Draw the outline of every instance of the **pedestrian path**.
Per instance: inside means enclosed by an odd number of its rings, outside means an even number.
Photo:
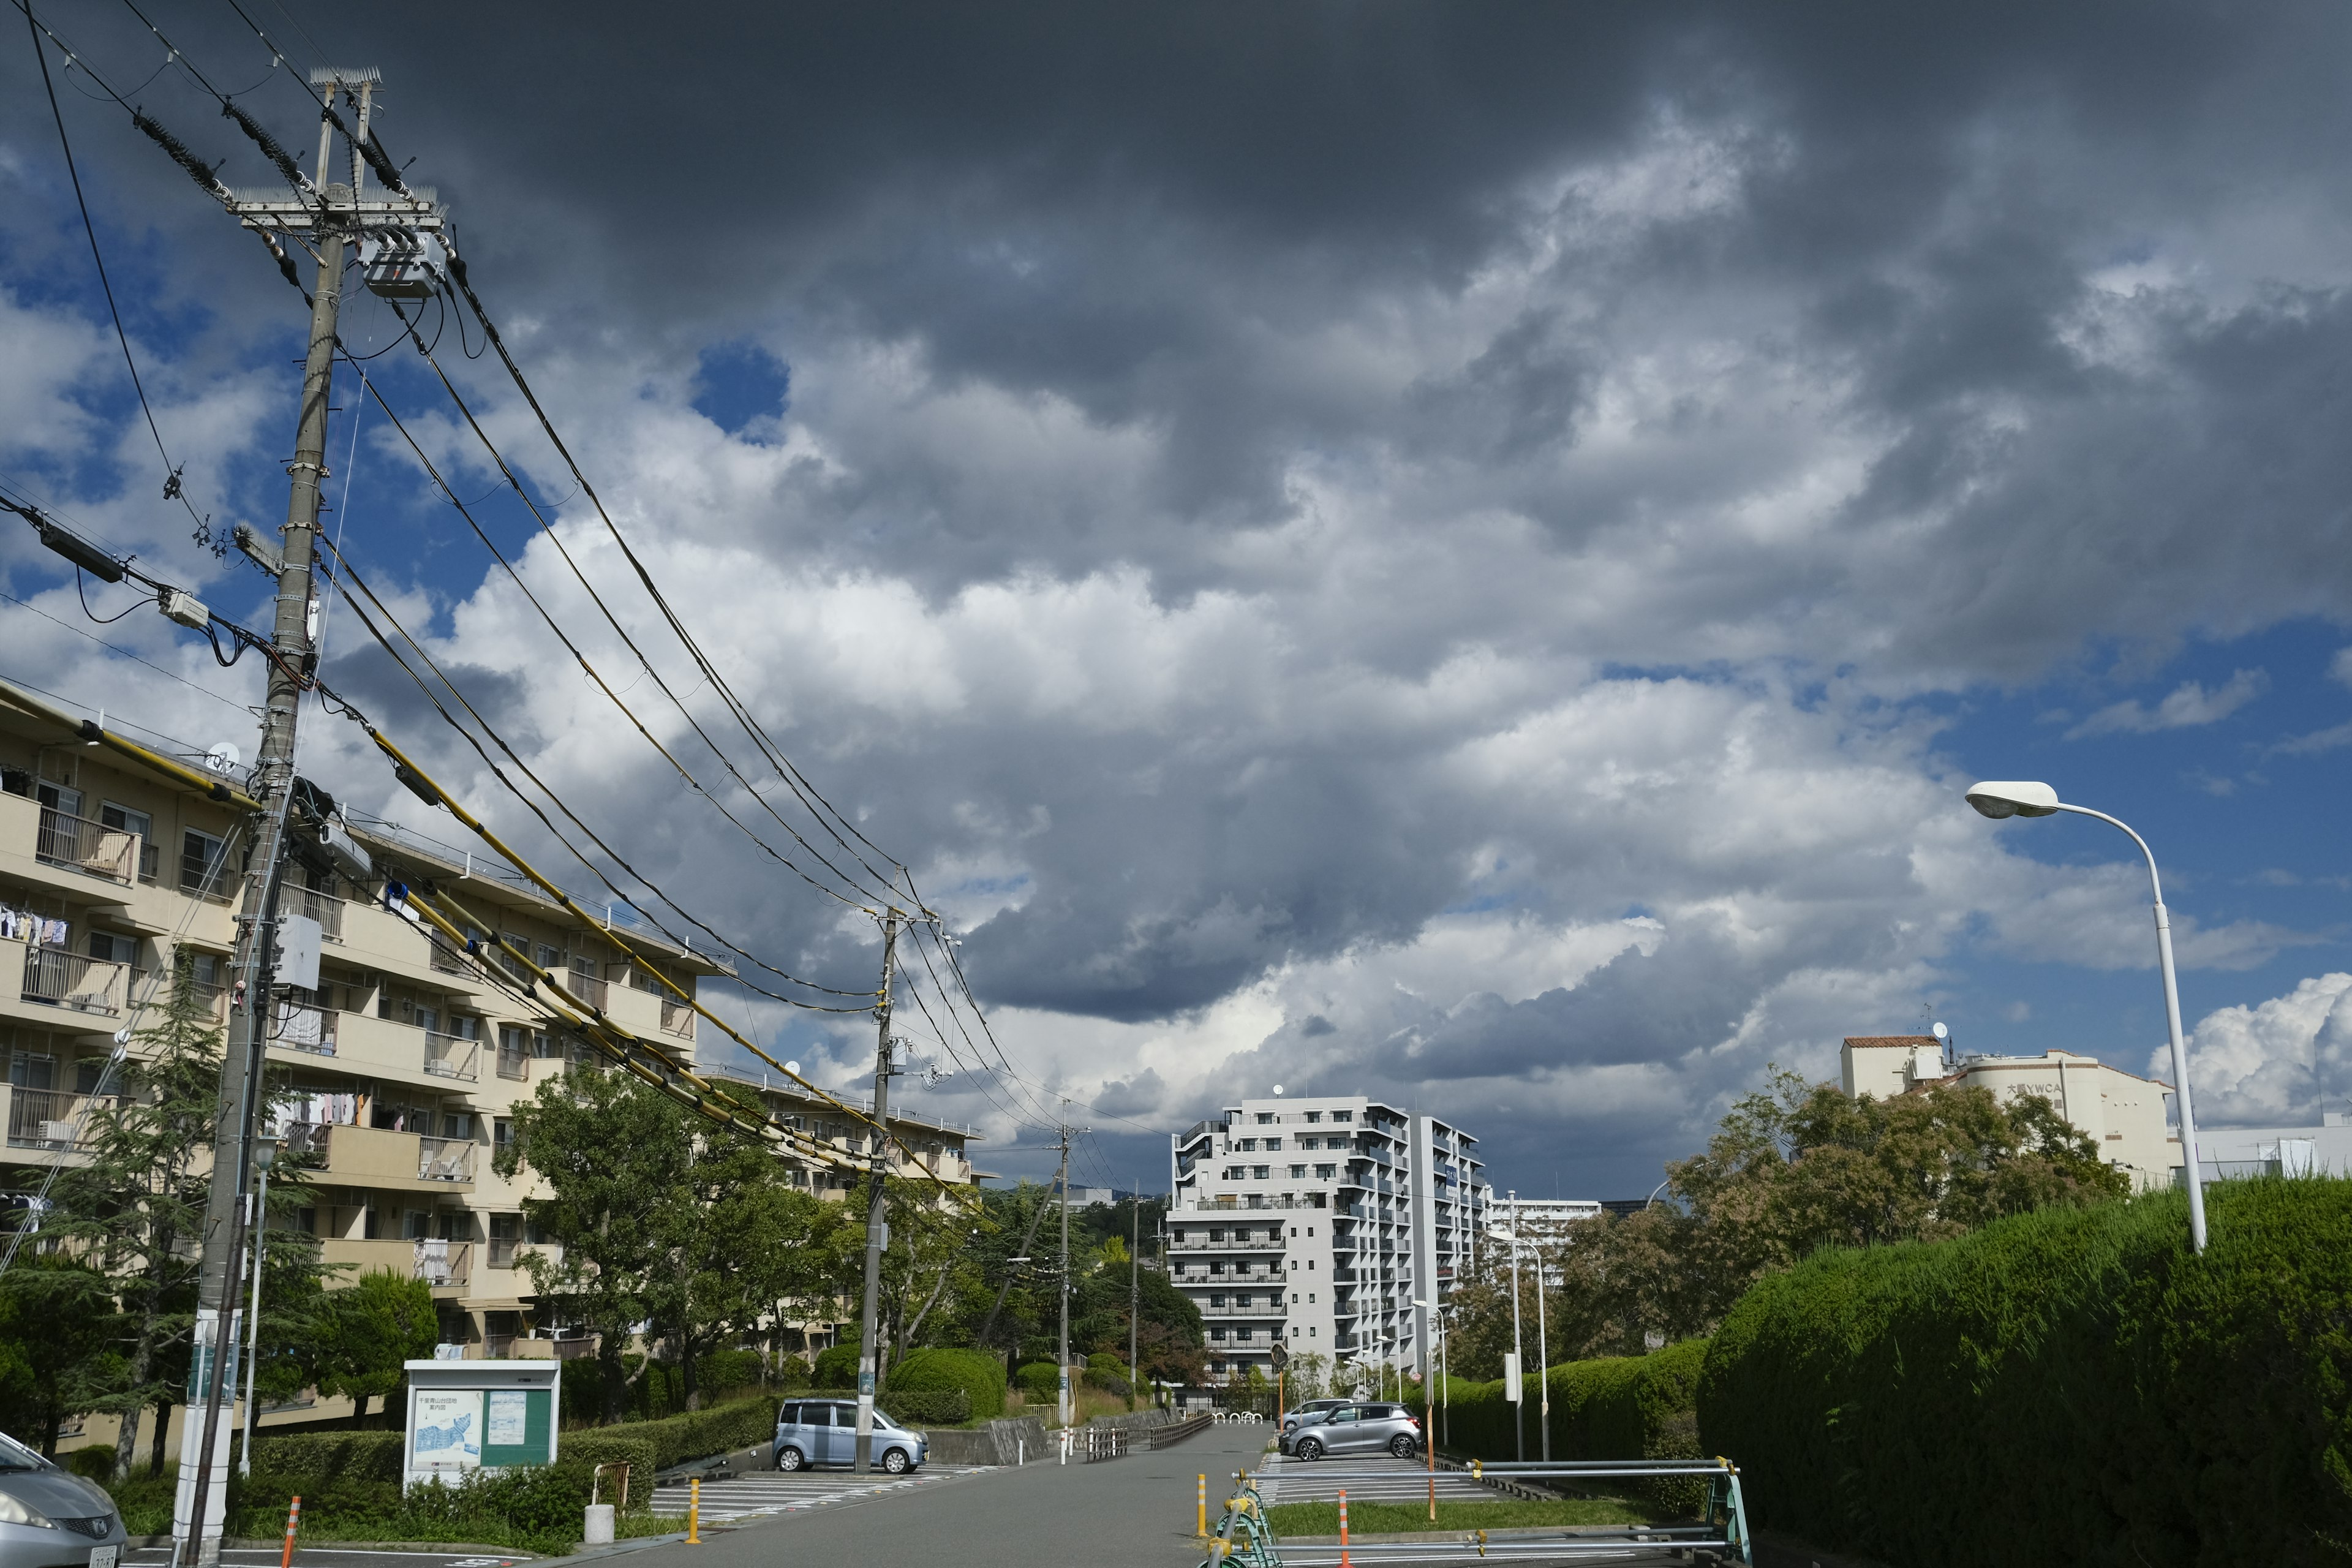
[[[1427,1500],[1433,1479],[1423,1461],[1406,1460],[1382,1454],[1306,1461],[1269,1453],[1257,1472],[1259,1495],[1267,1506],[1286,1503],[1335,1500],[1344,1488],[1351,1502]],[[1497,1494],[1462,1471],[1440,1468],[1434,1472],[1433,1482],[1439,1500],[1492,1500]]]
[[[705,1481],[700,1489],[700,1521],[706,1523],[789,1513],[842,1502],[886,1497],[943,1482],[975,1472],[976,1467],[931,1464],[904,1477],[892,1478],[878,1472],[862,1478],[850,1471],[751,1472],[725,1480]],[[688,1506],[690,1488],[683,1481],[656,1486],[652,1509],[657,1514],[683,1516]]]

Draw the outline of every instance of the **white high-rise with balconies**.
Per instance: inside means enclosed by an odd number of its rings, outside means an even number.
[[[1171,1140],[1171,1279],[1203,1313],[1211,1374],[1240,1377],[1253,1365],[1270,1373],[1273,1347],[1323,1354],[1335,1363],[1393,1363],[1427,1375],[1433,1342],[1429,1311],[1414,1302],[1441,1302],[1475,1259],[1485,1202],[1474,1138],[1445,1122],[1358,1097],[1246,1100]]]

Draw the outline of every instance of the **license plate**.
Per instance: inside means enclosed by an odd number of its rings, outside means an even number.
[[[111,1545],[93,1548],[90,1553],[89,1568],[117,1568],[120,1547]]]

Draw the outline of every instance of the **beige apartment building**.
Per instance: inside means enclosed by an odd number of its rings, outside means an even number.
[[[627,908],[574,900],[602,919],[582,921],[505,868],[383,822],[352,826],[376,865],[376,879],[357,888],[290,868],[280,910],[317,919],[322,930],[320,985],[279,1005],[267,1058],[274,1086],[290,1093],[268,1131],[320,1161],[298,1226],[319,1237],[327,1263],[399,1271],[429,1282],[439,1305],[446,1355],[566,1357],[593,1351],[538,1300],[521,1256],[537,1245],[521,1215],[530,1173],[509,1183],[491,1169],[494,1151],[510,1136],[510,1107],[592,1048],[486,978],[476,961],[384,904],[383,879],[436,883],[625,1028],[749,1089],[772,1116],[862,1161],[871,1154],[863,1127],[780,1075],[772,1084],[724,1067],[724,1037],[660,988],[656,973],[693,994],[701,980],[730,973],[723,963],[662,937]],[[91,739],[95,727],[0,683],[0,1019],[8,1057],[0,1188],[21,1211],[53,1164],[87,1158],[76,1148],[118,1032],[179,956],[188,959],[218,1022],[227,1021],[227,974],[245,886],[237,780],[173,752],[143,758]],[[970,1184],[969,1128],[896,1115],[892,1124],[914,1152],[896,1157],[899,1172]],[[824,1196],[843,1196],[843,1172],[788,1158],[790,1179]],[[266,1423],[344,1414],[344,1401],[322,1399],[261,1413]],[[113,1421],[92,1416],[83,1441],[112,1441]]]
[[[1969,1055],[1948,1064],[1944,1042],[1931,1036],[1846,1037],[1840,1053],[1845,1093],[1885,1098],[1939,1083],[1983,1086],[2003,1101],[2023,1092],[2043,1095],[2071,1124],[2095,1142],[2109,1164],[2127,1171],[2137,1191],[2173,1184],[2181,1157],[2178,1137],[2168,1130],[2165,1101],[2171,1090],[2167,1085],[2124,1072],[2087,1056],[2054,1049],[2037,1057]]]

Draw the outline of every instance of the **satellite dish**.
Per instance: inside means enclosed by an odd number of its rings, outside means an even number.
[[[1275,1084],[1272,1089],[1272,1092],[1276,1098],[1284,1094],[1284,1086],[1278,1084]]]
[[[796,1059],[784,1063],[784,1070],[791,1075],[798,1076],[801,1070],[800,1064]]]
[[[231,773],[239,766],[242,758],[238,750],[232,742],[221,742],[214,744],[205,754],[205,764],[216,773]]]
[[[1941,1022],[1937,1022],[1931,1025],[1931,1033],[1938,1041],[1948,1038],[1948,1031],[1947,1026]]]

